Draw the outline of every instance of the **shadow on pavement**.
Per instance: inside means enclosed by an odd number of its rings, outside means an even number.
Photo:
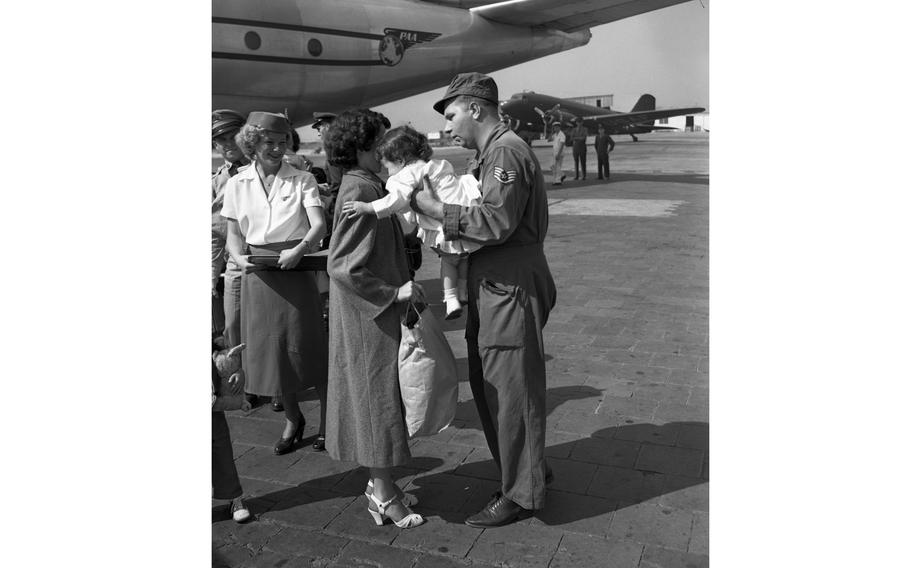
[[[601,524],[603,515],[671,493],[707,482],[708,424],[703,422],[672,422],[661,425],[643,423],[616,425],[596,430],[590,436],[550,445],[545,450],[555,478],[548,488],[547,505],[535,516],[546,525],[558,526],[573,523]],[[499,471],[485,444],[476,444],[474,450],[452,462],[448,452],[467,447],[427,439],[431,448],[435,446],[445,457],[416,456],[405,466],[392,468],[394,480],[421,500],[415,511],[438,515],[447,522],[460,523],[485,505],[493,491],[499,489]],[[349,505],[352,499],[362,495],[368,478],[368,468],[353,468],[310,479],[292,487],[255,495],[245,500],[256,518],[263,514],[292,515],[296,517],[332,518]],[[565,402],[600,396],[601,390],[588,386],[564,386],[547,390],[547,415],[551,415]],[[456,418],[460,423],[456,430],[481,430],[473,400],[459,402]],[[231,518],[227,505],[212,509],[212,522],[217,523]],[[555,435],[565,439],[574,435],[563,431]],[[604,420],[622,420],[604,416]],[[440,470],[447,462],[451,467]]]
[[[546,507],[534,515],[545,525],[558,526],[594,518],[671,493],[708,482],[707,473],[702,471],[702,461],[706,461],[707,451],[694,448],[708,448],[708,424],[701,422],[674,422],[663,425],[637,424],[611,427],[596,431],[590,437],[547,447],[547,455],[566,455],[574,459],[546,458],[554,473],[554,482],[548,487]],[[498,487],[498,470],[493,459],[458,466],[454,471],[415,477],[407,490],[418,497],[422,506],[431,509],[447,522],[462,523],[466,517],[479,511]],[[479,486],[489,491],[471,495],[460,503],[453,503],[451,496],[456,495],[466,482],[475,482],[479,479],[489,480]],[[664,445],[679,439],[682,434],[687,447]],[[645,440],[657,440],[653,444]]]

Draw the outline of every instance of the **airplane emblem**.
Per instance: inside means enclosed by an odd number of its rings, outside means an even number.
[[[407,30],[403,30],[394,28],[384,28],[384,35],[379,44],[379,59],[384,65],[391,66],[397,65],[403,58],[405,50],[418,43],[423,43],[432,41],[440,36],[440,33]]]

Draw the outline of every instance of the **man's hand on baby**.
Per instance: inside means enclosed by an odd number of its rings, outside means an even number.
[[[346,201],[342,207],[342,212],[348,219],[354,219],[360,216],[368,214],[370,211],[370,207],[368,203],[357,201]]]

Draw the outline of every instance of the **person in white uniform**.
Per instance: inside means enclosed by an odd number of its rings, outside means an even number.
[[[473,175],[456,175],[451,164],[445,160],[430,159],[433,152],[425,136],[409,126],[401,126],[388,131],[378,145],[377,152],[383,165],[391,175],[386,183],[387,196],[369,203],[349,200],[342,205],[342,214],[352,218],[369,214],[384,218],[396,212],[407,226],[418,225],[418,238],[438,254],[441,260],[440,268],[447,319],[458,318],[462,312],[462,305],[467,303],[467,255],[480,248],[480,244],[459,240],[445,240],[441,221],[413,212],[410,207],[411,195],[427,176],[442,202],[467,206],[475,205],[481,202],[480,183]]]
[[[561,122],[557,121],[552,124],[553,131],[552,142],[554,161],[552,169],[553,185],[561,185],[566,176],[562,172],[562,168],[566,138],[565,134],[562,130],[561,126]]]

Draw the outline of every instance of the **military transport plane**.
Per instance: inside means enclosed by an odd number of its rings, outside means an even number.
[[[512,0],[497,2],[478,0],[213,0],[212,108],[232,108],[244,113],[254,110],[287,112],[296,127],[311,122],[313,111],[337,111],[354,106],[375,106],[446,85],[456,73],[473,71],[486,73],[587,44],[591,37],[590,28],[691,0]]]
[[[594,134],[598,125],[603,124],[608,134],[628,134],[637,142],[636,134],[647,133],[656,130],[676,129],[668,126],[654,125],[655,120],[676,116],[699,113],[706,109],[697,107],[655,110],[655,98],[649,94],[642,95],[630,112],[626,113],[593,106],[574,101],[531,92],[522,92],[514,95],[499,106],[505,122],[520,135],[528,141],[532,134],[543,133],[546,138],[549,134],[552,123],[559,120],[565,129],[577,117],[581,117],[583,122]]]

